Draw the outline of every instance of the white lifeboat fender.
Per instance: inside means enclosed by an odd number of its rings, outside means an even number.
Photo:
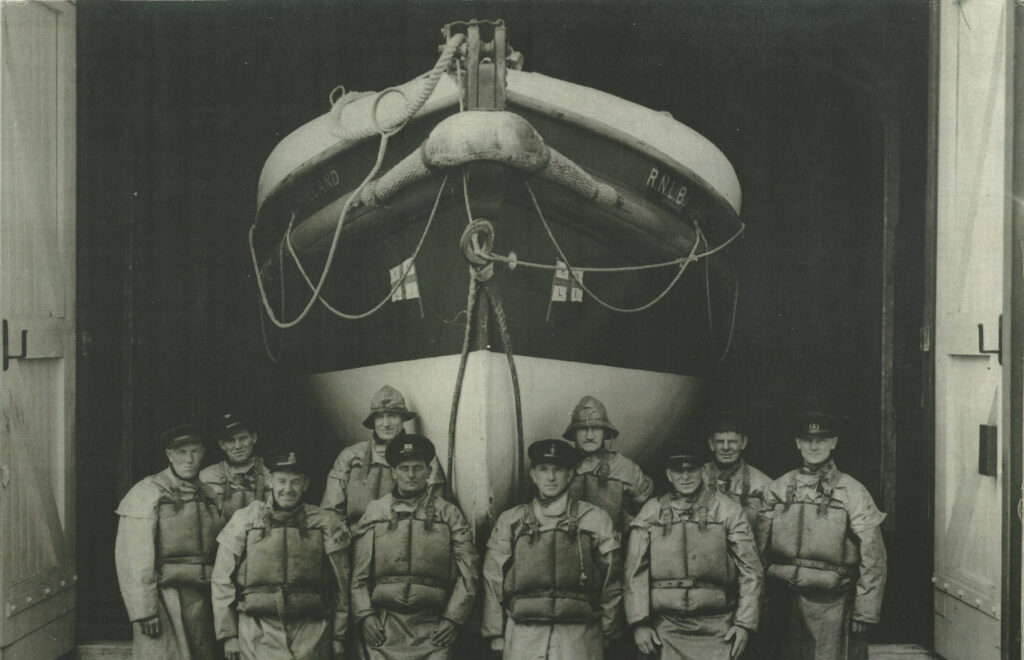
[[[410,183],[427,177],[436,172],[460,167],[472,162],[483,161],[496,162],[558,183],[586,198],[608,205],[619,205],[619,195],[611,185],[597,181],[581,167],[544,143],[543,138],[527,120],[515,113],[503,111],[466,111],[449,116],[437,124],[418,150],[405,158],[386,173],[363,188],[360,201],[369,206],[379,205]]]

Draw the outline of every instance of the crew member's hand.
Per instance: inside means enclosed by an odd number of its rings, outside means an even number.
[[[333,640],[332,643],[333,656],[335,660],[344,660],[344,642],[341,640]]]
[[[224,645],[224,652],[226,660],[240,660],[241,656],[239,641],[237,637],[226,639]]]
[[[872,628],[873,624],[856,620],[853,620],[851,628],[852,632],[856,634],[865,634],[869,632]]]
[[[378,647],[384,643],[385,639],[384,627],[376,615],[369,615],[362,622],[364,637],[369,645],[373,647]]]
[[[440,647],[445,647],[449,646],[455,641],[458,631],[456,625],[448,619],[442,618],[433,629],[430,634],[431,640],[434,645]]]
[[[161,633],[161,627],[158,614],[154,616],[144,619],[138,621],[141,632],[145,635],[151,638],[157,638]]]
[[[742,654],[747,645],[749,638],[749,631],[743,627],[734,625],[729,630],[724,637],[725,641],[732,641],[732,645],[730,651],[730,658],[734,660]]]
[[[662,642],[656,631],[651,627],[647,625],[639,625],[634,628],[633,634],[635,643],[640,652],[645,654],[652,655],[660,652],[660,647],[662,646]]]

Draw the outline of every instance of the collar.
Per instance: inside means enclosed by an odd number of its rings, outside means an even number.
[[[172,465],[168,465],[167,472],[173,482],[180,488],[184,490],[200,490],[200,483],[197,472],[196,477],[190,480],[182,478],[181,476],[177,474]]]
[[[742,470],[744,462],[741,456],[735,463],[723,469],[716,461],[712,460],[709,464],[712,477],[720,481],[729,481]]]
[[[568,491],[565,491],[560,494],[552,498],[543,498],[538,495],[534,501],[538,513],[548,517],[558,517],[562,515],[566,512],[568,503]]]
[[[822,481],[832,481],[834,477],[838,472],[833,458],[831,456],[828,460],[817,466],[803,466],[799,468],[800,475],[817,476]]]
[[[258,458],[254,456],[243,465],[234,465],[225,459],[224,463],[229,473],[234,474],[244,474],[253,470],[257,465]]]

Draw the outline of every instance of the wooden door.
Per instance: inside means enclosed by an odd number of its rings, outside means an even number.
[[[75,224],[75,12],[71,2],[0,2],[0,155],[0,310],[7,357],[0,372],[0,658],[54,659],[74,647],[75,564],[74,559],[74,484]]]
[[[1008,17],[1012,2],[939,3],[936,192],[936,285],[935,422],[936,444],[934,619],[936,652],[949,660],[984,660],[1001,658],[1004,479],[1002,457],[1005,441],[1006,398],[1003,383],[1004,368],[997,354],[1000,344],[1000,317],[1003,310],[1003,237],[1007,214],[1008,133],[1007,126]]]

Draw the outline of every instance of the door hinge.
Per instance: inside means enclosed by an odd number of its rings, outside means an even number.
[[[924,326],[920,328],[920,351],[926,353],[931,351],[932,341],[932,330],[931,326]]]
[[[3,355],[2,362],[2,367],[3,371],[8,371],[10,360],[19,359],[27,358],[27,338],[28,330],[22,329],[20,336],[20,354],[16,355],[12,354],[9,349],[9,331],[8,322],[5,318],[2,322],[2,351]]]

